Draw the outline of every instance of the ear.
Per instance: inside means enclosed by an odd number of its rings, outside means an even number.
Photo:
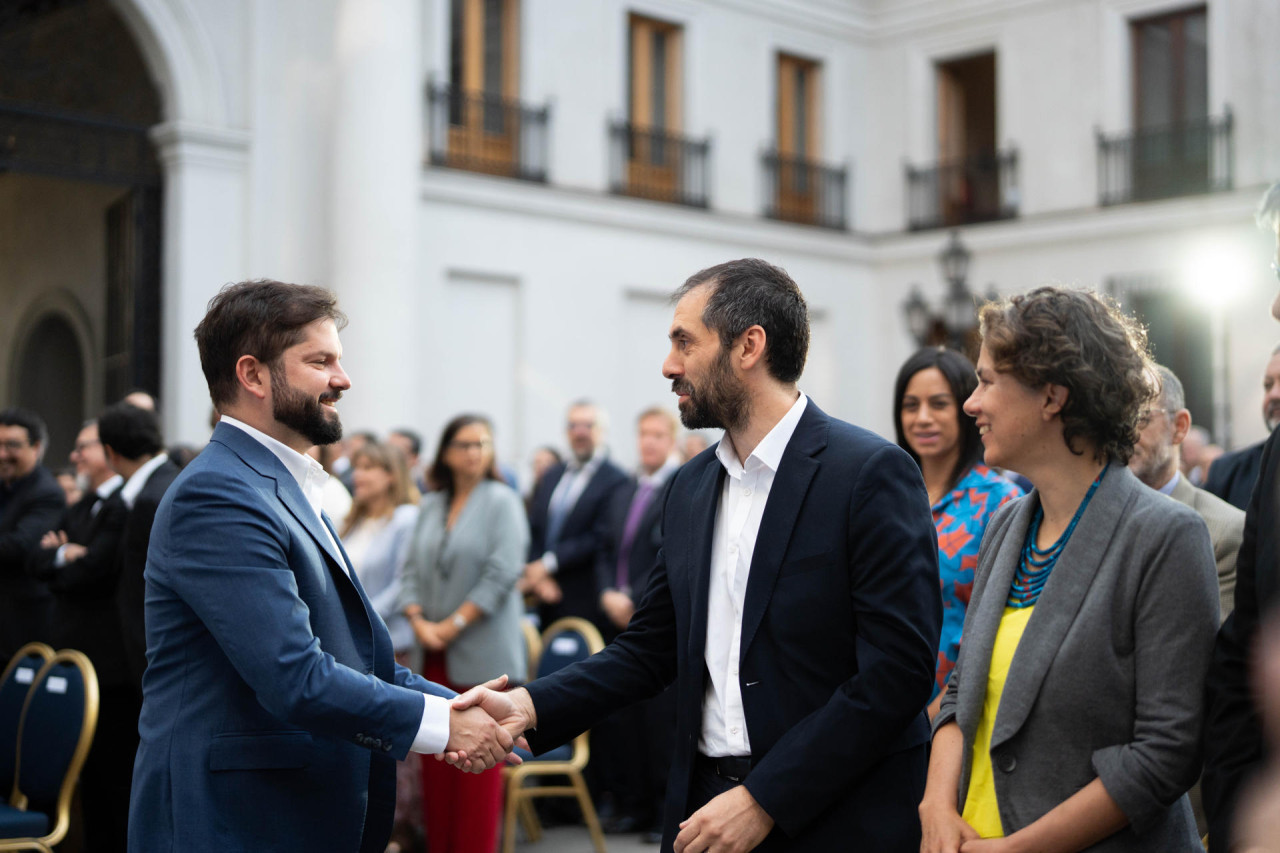
[[[1172,415],[1172,430],[1171,443],[1176,446],[1182,443],[1189,431],[1192,421],[1190,412],[1184,408]]]
[[[266,399],[270,385],[270,371],[266,364],[251,355],[242,355],[236,363],[236,376],[239,384],[247,393],[260,400]]]
[[[1047,384],[1044,389],[1043,415],[1045,420],[1049,420],[1056,416],[1060,415],[1068,399],[1069,391],[1065,385]]]
[[[765,330],[760,325],[752,325],[738,337],[738,345],[743,348],[737,359],[738,365],[744,370],[749,370],[755,367],[763,359],[767,342]]]

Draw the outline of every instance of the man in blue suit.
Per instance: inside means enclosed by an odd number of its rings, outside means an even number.
[[[145,572],[147,661],[130,811],[129,849],[138,853],[217,850],[382,852],[390,835],[395,799],[395,761],[408,754],[463,750],[476,770],[497,764],[512,746],[512,738],[478,709],[459,712],[448,707],[450,692],[395,664],[387,629],[368,601],[329,520],[319,509],[325,472],[305,455],[306,448],[339,440],[342,428],[335,405],[350,383],[340,364],[339,325],[345,322],[328,290],[257,280],[229,286],[216,295],[196,332],[202,366],[221,419],[208,446],[170,486],[156,514]]]
[[[664,374],[671,379],[686,427],[726,429],[720,444],[689,461],[674,476],[663,513],[663,547],[630,627],[600,654],[508,694],[476,689],[453,703],[456,708],[478,703],[515,732],[526,731],[536,752],[554,747],[617,708],[655,695],[674,682],[677,693],[676,744],[666,797],[663,850],[681,852],[860,850],[917,853],[921,841],[917,810],[924,788],[929,730],[925,714],[940,633],[941,611],[935,530],[919,470],[905,453],[877,435],[827,416],[797,388],[809,342],[807,306],[797,286],[782,269],[749,258],[697,272],[679,291]]]

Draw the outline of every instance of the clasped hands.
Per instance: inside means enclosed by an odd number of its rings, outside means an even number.
[[[466,772],[478,773],[504,762],[518,766],[523,760],[511,751],[517,746],[528,750],[528,745],[522,736],[523,732],[533,727],[535,720],[531,698],[522,688],[503,693],[508,677],[504,675],[466,691],[454,699],[450,707],[450,733],[445,752],[435,757]]]
[[[559,585],[542,560],[538,559],[526,564],[521,577],[517,583],[517,590],[523,593],[532,595],[545,604],[556,604],[562,599],[562,592]]]
[[[79,559],[87,553],[87,548],[80,544],[70,542],[65,531],[47,531],[42,538],[40,545],[42,549],[54,549],[65,546],[63,553],[63,560],[68,563]]]

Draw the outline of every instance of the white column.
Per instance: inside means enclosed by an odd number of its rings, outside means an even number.
[[[224,284],[245,278],[247,173],[249,137],[245,132],[169,121],[151,131],[165,175],[162,243],[161,416],[166,441],[202,444],[207,438],[211,405],[193,334],[194,328],[204,315],[208,301]]]
[[[333,181],[330,208],[332,243],[332,282],[351,324],[343,331],[344,364],[353,382],[341,408],[347,430],[366,427],[382,431],[412,422],[417,399],[423,319],[417,315],[416,295],[419,190],[423,147],[423,91],[419,3],[412,0],[340,0],[336,33],[337,84],[334,99]]]

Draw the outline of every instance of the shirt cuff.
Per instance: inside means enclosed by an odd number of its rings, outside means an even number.
[[[66,544],[64,544],[59,546],[56,552],[54,560],[54,566],[60,568],[65,566],[67,562],[65,556]]]
[[[548,551],[542,555],[541,560],[548,573],[552,575],[556,574],[558,570],[558,560],[554,552]]]
[[[423,694],[424,710],[419,729],[411,747],[411,751],[424,754],[438,754],[444,752],[449,739],[449,730],[450,700],[441,697]]]

